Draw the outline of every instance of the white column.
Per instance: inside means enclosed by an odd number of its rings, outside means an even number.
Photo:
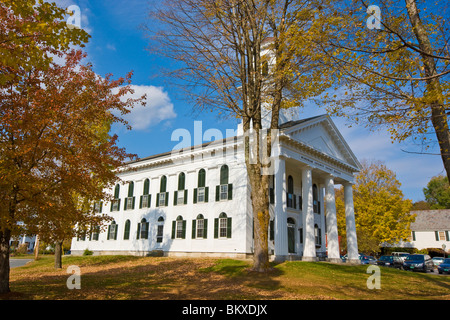
[[[303,224],[303,235],[304,239],[303,244],[303,254],[302,261],[315,261],[316,259],[315,239],[314,228],[313,198],[312,187],[312,167],[305,167],[302,171],[302,184],[303,188],[302,193],[303,204],[302,208]]]
[[[287,233],[287,225],[286,202],[286,188],[285,159],[278,158],[275,163],[275,179],[274,183],[275,193],[274,214],[275,220],[274,225],[275,233],[274,237],[275,243],[275,251],[274,249],[275,260],[279,261],[283,261],[288,254]]]
[[[325,194],[326,211],[327,233],[327,241],[328,261],[336,263],[341,261],[340,257],[338,236],[337,219],[336,212],[335,193],[334,180],[332,175],[326,177],[325,182],[326,193]]]
[[[347,252],[348,256],[347,261],[350,263],[355,263],[359,264],[360,263],[358,251],[357,239],[355,219],[354,212],[353,193],[352,184],[346,183],[344,186],[345,210],[346,220],[347,246]]]

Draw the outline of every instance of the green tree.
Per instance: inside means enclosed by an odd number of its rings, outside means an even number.
[[[427,187],[423,189],[426,201],[430,205],[430,209],[450,209],[450,188],[447,176],[440,175],[435,177],[434,177],[428,182]]]
[[[403,194],[400,188],[401,184],[397,179],[395,173],[387,168],[382,162],[376,161],[369,162],[365,160],[361,162],[362,166],[362,171],[356,176],[356,182],[353,187],[354,195],[355,218],[358,241],[358,247],[361,252],[379,252],[381,244],[386,243],[393,244],[402,240],[406,240],[410,234],[410,223],[414,221],[414,216],[409,213],[412,206],[412,201],[404,198]],[[345,223],[345,207],[343,195],[343,188],[337,190],[336,201],[339,233],[344,240],[346,238]]]

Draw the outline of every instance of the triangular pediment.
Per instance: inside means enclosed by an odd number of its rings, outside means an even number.
[[[292,139],[310,147],[326,155],[342,162],[355,168],[360,168],[359,162],[346,142],[331,119],[327,114],[306,119],[285,123],[280,126],[286,136],[287,135]]]

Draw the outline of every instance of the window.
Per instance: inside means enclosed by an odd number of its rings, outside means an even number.
[[[194,188],[194,197],[193,201],[194,203],[201,202],[208,202],[208,198],[209,188],[205,186],[206,178],[206,172],[204,169],[200,169],[198,173],[198,188]]]
[[[183,172],[179,174],[178,179],[178,190],[174,192],[174,205],[180,205],[187,204],[187,191],[185,188],[185,175]]]
[[[158,220],[157,230],[156,241],[157,243],[161,243],[163,240],[163,235],[164,223],[164,219],[163,217],[159,217]]]
[[[287,204],[286,204],[288,208],[296,208],[296,198],[294,194],[294,183],[293,179],[291,175],[289,175],[288,178],[287,194],[286,198],[287,200]]]
[[[137,239],[148,239],[148,236],[149,224],[144,217],[139,224],[138,222]]]
[[[161,206],[167,206],[168,204],[168,192],[166,192],[167,181],[167,177],[166,176],[162,176],[160,182],[160,193],[157,194],[157,199],[156,204],[158,207]]]
[[[150,206],[151,200],[151,196],[149,193],[149,187],[150,181],[147,177],[147,179],[145,179],[143,187],[143,193],[141,197],[140,198],[140,208],[149,208]]]
[[[111,205],[110,211],[112,212],[115,211],[119,211],[120,209],[120,197],[119,199],[120,193],[120,185],[118,184],[116,184],[114,191],[114,200],[112,200]]]
[[[172,239],[185,239],[186,224],[186,220],[185,219],[184,221],[182,216],[178,216],[176,220],[172,222]]]
[[[228,217],[227,216],[223,211],[219,216],[219,218],[216,218],[214,222],[214,238],[231,238],[232,222],[232,218]]]
[[[116,240],[117,238],[117,225],[115,221],[112,221],[108,228],[107,240]]]
[[[319,225],[315,224],[315,230],[314,228],[315,236],[315,242],[316,246],[321,246],[322,242],[321,237],[321,229],[317,226]]]
[[[102,213],[103,202],[101,201],[98,201],[94,202],[94,208],[93,206],[94,213]]]
[[[124,238],[122,239],[126,240],[129,240],[130,231],[130,227],[131,223],[130,220],[126,220],[125,224],[124,233]]]
[[[216,201],[229,200],[233,199],[232,198],[232,184],[229,184],[229,169],[227,165],[222,165],[221,169],[220,170],[220,185],[216,186]]]
[[[196,219],[192,221],[192,239],[199,238],[204,240],[207,236],[207,219],[204,219],[204,216],[201,214],[199,214]]]
[[[124,210],[130,210],[134,209],[135,201],[135,197],[133,196],[134,192],[134,182],[130,181],[128,184],[128,195],[124,202]]]
[[[316,184],[313,184],[313,212],[315,213],[319,213],[320,215],[320,202],[318,200],[318,189]]]
[[[97,224],[97,226],[93,226],[92,228],[91,239],[93,241],[98,241],[99,239],[100,228]]]

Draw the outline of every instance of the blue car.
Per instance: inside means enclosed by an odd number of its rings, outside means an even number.
[[[438,270],[439,274],[446,273],[450,273],[450,258],[446,258],[440,265],[439,263]]]

